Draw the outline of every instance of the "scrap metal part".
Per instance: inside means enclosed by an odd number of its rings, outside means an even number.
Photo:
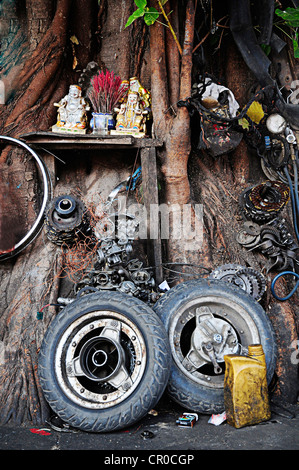
[[[268,180],[258,185],[253,186],[244,191],[240,196],[239,200],[240,208],[246,219],[250,219],[257,223],[261,223],[269,221],[277,217],[278,215],[289,201],[290,197],[290,189],[286,184],[280,181],[272,181]]]
[[[89,229],[88,215],[85,206],[81,200],[71,195],[63,195],[53,199],[49,204],[46,211],[44,224],[45,226],[47,238],[52,242],[58,245],[62,245],[64,243],[71,244],[80,233],[86,234]]]
[[[251,251],[257,250],[269,258],[267,272],[273,269],[280,271],[287,269],[298,271],[299,267],[298,251],[299,247],[290,232],[285,220],[278,217],[265,224],[261,225],[255,224],[256,230],[256,236],[252,235],[250,226],[246,221],[243,225],[243,228],[239,231],[236,237],[237,241],[245,248]]]
[[[155,281],[150,270],[143,266],[143,262],[136,258],[130,259],[133,249],[132,245],[138,224],[138,223],[131,214],[111,214],[112,224],[115,230],[106,232],[100,231],[95,232],[98,237],[99,245],[97,251],[97,259],[92,269],[87,272],[83,279],[76,284],[74,290],[77,296],[87,288],[99,290],[113,290],[125,293],[132,296],[137,297],[148,303],[156,302],[160,295],[155,290]]]
[[[47,167],[43,161],[32,148],[31,148],[26,144],[18,139],[7,136],[0,136],[0,141],[8,142],[9,143],[21,147],[30,153],[36,162],[41,174],[42,180],[42,187],[43,197],[40,209],[36,219],[33,225],[22,239],[13,246],[10,250],[0,251],[0,261],[5,260],[11,258],[19,253],[24,249],[37,237],[41,230],[43,226],[43,219],[45,210],[49,200],[52,194],[51,178]]]
[[[212,279],[217,279],[231,284],[239,287],[252,296],[255,300],[259,301],[262,297],[266,290],[266,281],[264,277],[261,273],[254,269],[250,267],[246,267],[238,264],[226,264],[219,267],[212,272],[209,277]]]

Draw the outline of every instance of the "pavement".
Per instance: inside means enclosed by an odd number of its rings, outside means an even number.
[[[97,451],[98,462],[107,465],[124,465],[130,468],[139,468],[146,463],[157,465],[187,465],[197,467],[201,461],[202,451],[231,451],[236,450],[251,451],[255,450],[276,451],[292,451],[299,450],[299,404],[286,407],[271,406],[271,418],[265,422],[237,429],[230,425],[225,420],[218,425],[209,422],[211,417],[207,415],[199,415],[199,419],[192,428],[179,427],[176,423],[177,419],[184,410],[164,396],[157,406],[141,420],[129,428],[117,432],[105,433],[89,433],[73,429],[55,418],[41,427],[8,425],[0,427],[0,451],[48,451],[52,450],[65,451]],[[51,457],[56,456],[51,452]]]

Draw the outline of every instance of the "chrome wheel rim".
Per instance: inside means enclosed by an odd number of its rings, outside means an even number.
[[[81,316],[68,327],[58,341],[55,357],[55,372],[59,385],[65,394],[75,403],[86,408],[95,409],[105,409],[119,404],[131,395],[140,383],[145,370],[147,354],[143,335],[137,326],[126,317],[117,312],[108,311],[95,311]]]

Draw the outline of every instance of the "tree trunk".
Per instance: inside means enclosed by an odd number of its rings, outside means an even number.
[[[59,288],[61,267],[60,250],[45,241],[42,233],[29,247],[16,257],[1,263],[1,306],[0,367],[1,371],[0,394],[1,423],[13,422],[20,423],[29,421],[36,425],[43,423],[49,412],[48,406],[44,401],[37,374],[38,351],[46,329],[56,312],[52,306],[47,309],[47,315],[43,321],[37,320],[37,313],[44,305],[55,303]],[[9,62],[5,62],[2,71],[2,78],[6,86],[7,105],[1,108],[2,134],[18,137],[23,133],[47,129],[55,123],[56,113],[53,103],[61,98],[68,88],[72,73],[68,71],[68,63],[65,59],[67,44],[67,30],[71,4],[70,0],[58,0],[56,9],[52,18],[52,7],[55,3],[47,0],[36,2],[28,1],[26,5],[26,28],[22,26],[22,55],[15,59],[16,68],[11,68]],[[11,235],[20,240],[36,218],[34,211],[37,191],[36,172],[33,162],[21,151],[12,146],[5,146],[0,156],[1,172],[1,217],[1,251],[13,246],[16,241]],[[16,57],[15,43],[13,40],[8,47],[7,56]]]

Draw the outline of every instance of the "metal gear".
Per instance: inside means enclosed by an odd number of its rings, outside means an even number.
[[[217,279],[231,284],[239,287],[245,291],[250,294],[252,293],[252,287],[250,281],[246,276],[242,277],[238,276],[237,272],[244,268],[244,267],[238,264],[227,264],[219,267],[211,273],[209,277],[212,279]]]
[[[260,301],[265,292],[267,287],[267,286],[265,277],[258,271],[252,268],[248,267],[244,267],[244,268],[239,271],[238,271],[237,275],[241,277],[241,278],[246,277],[250,280],[252,287],[252,291],[251,295],[253,296],[255,300]]]
[[[213,279],[218,279],[231,284],[239,287],[252,296],[255,300],[259,301],[262,297],[266,289],[266,281],[263,275],[257,271],[252,268],[243,266],[238,264],[227,264],[219,267],[211,273],[209,277]]]
[[[273,269],[280,271],[287,269],[293,270],[297,269],[298,264],[298,252],[299,248],[292,236],[289,229],[285,223],[285,219],[281,219],[277,217],[266,224],[259,225],[249,221],[245,222],[242,229],[238,233],[236,237],[237,240],[242,246],[250,251],[254,250],[258,250],[264,255],[268,257],[270,261],[266,271],[267,273]],[[255,232],[259,234],[255,236],[251,234]]]
[[[261,239],[260,235],[261,229],[260,225],[257,224],[251,221],[248,221],[244,222],[243,227],[237,234],[236,239],[238,243],[245,247],[245,248],[250,249],[254,247],[258,244],[260,243],[260,239]]]
[[[239,201],[241,210],[246,219],[250,219],[258,223],[266,223],[276,217],[282,210],[288,202],[290,198],[290,191],[287,185],[280,181],[274,181],[268,180],[260,184],[252,187],[244,191],[241,195]]]

